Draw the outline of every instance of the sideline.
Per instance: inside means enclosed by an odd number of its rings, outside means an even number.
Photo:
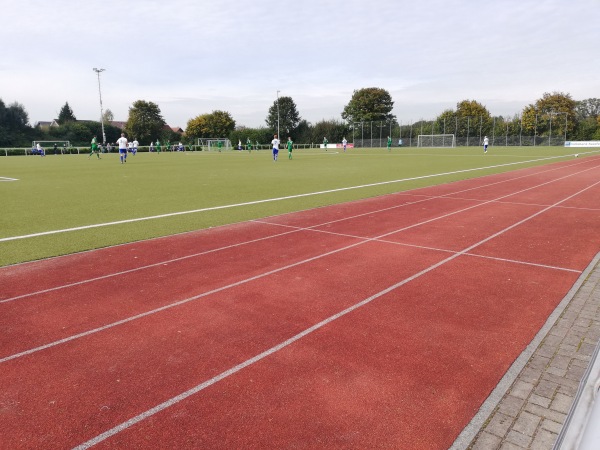
[[[123,220],[82,226],[23,235],[0,238],[0,242],[6,242],[30,238],[90,229],[108,226],[125,224],[191,214],[259,204],[299,198],[364,188],[424,179],[477,171],[541,161],[570,157],[574,155],[562,155],[529,160],[482,167],[407,178],[373,183],[327,190],[259,200],[241,203],[231,204],[191,210]]]
[[[3,182],[15,181],[19,181],[19,179],[5,177],[1,177],[0,175],[0,182],[1,182],[5,181]]]

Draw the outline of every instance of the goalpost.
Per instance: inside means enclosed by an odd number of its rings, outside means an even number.
[[[456,147],[456,139],[454,134],[439,134],[437,135],[418,135],[417,143],[417,147],[440,148],[452,148]]]
[[[219,151],[232,150],[233,148],[230,140],[225,138],[197,138],[197,144],[202,150],[209,151]]]

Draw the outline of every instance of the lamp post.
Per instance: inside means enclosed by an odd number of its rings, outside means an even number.
[[[277,90],[277,133],[278,139],[282,140],[281,139],[280,132],[280,121],[279,102],[279,90]]]
[[[106,139],[103,120],[104,120],[103,113],[102,99],[101,95],[100,78],[100,73],[104,71],[106,69],[100,68],[102,69],[94,68],[93,69],[97,74],[98,79],[99,97],[100,102],[101,120],[102,137],[103,141],[103,147],[106,143]]]

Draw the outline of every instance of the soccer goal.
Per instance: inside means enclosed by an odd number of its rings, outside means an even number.
[[[225,138],[198,138],[197,144],[202,150],[213,151],[221,151],[232,150],[233,148],[230,140]]]
[[[51,154],[55,153],[58,154],[69,153],[72,151],[70,141],[57,140],[55,141],[32,141],[32,153],[36,149],[38,143],[43,148],[46,154]]]
[[[437,135],[418,135],[417,143],[417,147],[440,148],[452,148],[456,147],[456,140],[454,134],[439,134]]]

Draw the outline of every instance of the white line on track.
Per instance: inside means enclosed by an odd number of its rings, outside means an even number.
[[[35,353],[116,327],[181,305],[186,304],[204,297],[266,277],[282,271],[308,263],[367,243],[376,241],[391,235],[467,211],[477,208],[483,205],[492,203],[497,200],[559,181],[597,168],[593,167],[549,181],[515,192],[501,196],[495,199],[471,206],[401,228],[370,238],[363,238],[358,242],[333,250],[266,272],[184,299],[99,327],[14,354],[0,358],[0,364],[15,359]],[[469,250],[490,239],[489,238],[453,255],[446,259],[448,261],[458,256],[469,252]],[[543,212],[548,210],[565,201],[566,199],[547,207],[528,217],[535,217]],[[515,226],[511,226],[493,235],[495,237]],[[528,219],[524,219],[516,224],[523,223]],[[585,192],[589,187],[579,192]],[[570,198],[577,194],[573,194]]]
[[[75,447],[76,450],[83,450],[91,447],[176,404],[214,384],[269,356],[277,352],[330,323],[362,307],[417,278],[469,252],[473,249],[540,215],[566,201],[600,184],[600,180],[587,187],[501,230],[449,257],[369,297],[310,327],[288,339],[212,378],[138,415]]]
[[[170,213],[138,218],[95,224],[81,226],[17,236],[12,236],[0,238],[0,242],[6,242],[37,237],[57,234],[85,230],[102,227],[166,218],[197,213],[213,211],[239,207],[286,200],[345,191],[385,185],[417,180],[433,178],[444,176],[510,166],[555,159],[564,158],[564,156],[554,156],[525,161],[508,163],[442,173],[425,175],[421,176],[359,185],[314,192],[267,199],[258,200],[247,202],[203,208],[193,210]]]
[[[454,254],[459,252],[455,250],[418,245],[383,239],[371,238],[367,238],[363,236],[358,236],[345,233],[340,233],[327,230],[314,229],[313,227],[303,227],[281,224],[258,220],[253,220],[253,222],[274,225],[280,227],[292,228],[299,231],[307,231],[357,239],[368,239],[373,242],[378,242],[400,246]],[[535,263],[524,261],[509,259],[474,253],[464,253],[464,256],[469,256],[492,260],[505,262],[536,267],[554,270],[577,273],[581,273],[581,270]],[[547,206],[551,205],[543,205]]]
[[[206,251],[167,260],[163,260],[152,264],[136,267],[132,269],[126,270],[67,284],[25,294],[1,300],[0,304],[59,290],[85,284],[131,273],[167,264],[205,255],[211,253],[261,241],[281,236],[302,230],[297,229],[287,233],[283,233],[238,243]],[[361,217],[368,215],[375,214],[420,203],[437,199],[449,198],[454,199],[456,194],[463,193],[506,183],[540,174],[559,170],[559,168],[552,168],[531,174],[527,174],[506,180],[498,181],[465,189],[439,196],[416,194],[422,195],[423,199],[404,203],[381,209],[367,212],[306,227],[303,230],[307,230]],[[273,225],[273,223],[259,220],[253,220],[253,222],[262,223]],[[484,200],[478,199],[465,199],[471,201],[477,201],[481,202]],[[413,195],[409,190],[408,192],[399,194]],[[357,236],[351,236],[358,239],[365,239]],[[534,205],[542,207],[548,205]],[[502,202],[499,200],[493,200],[497,202]]]

